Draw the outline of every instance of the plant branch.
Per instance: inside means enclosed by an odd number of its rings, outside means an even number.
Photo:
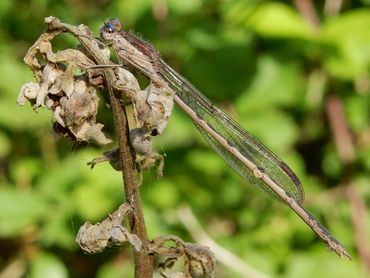
[[[131,232],[137,235],[144,244],[148,242],[143,214],[141,206],[139,183],[135,175],[136,168],[134,152],[129,140],[129,132],[126,114],[123,106],[121,106],[119,97],[113,92],[112,86],[107,86],[108,88],[111,107],[113,112],[116,131],[118,141],[120,162],[121,161],[125,193],[127,202],[132,206],[132,213],[130,219],[130,224]],[[145,251],[134,251],[135,255],[135,277],[152,277],[153,266],[152,257],[147,255]]]
[[[137,235],[145,247],[148,240],[146,230],[140,199],[139,183],[135,174],[136,169],[135,160],[135,154],[130,142],[129,131],[125,109],[120,105],[120,96],[116,95],[113,89],[116,78],[113,69],[108,66],[102,69],[104,75],[106,84],[109,94],[110,102],[114,118],[114,122],[119,146],[119,157],[121,162],[124,187],[126,198],[132,209],[130,216],[130,226],[131,232]],[[105,56],[99,48],[99,44],[92,36],[87,27],[81,26],[77,27],[67,24],[61,23],[60,20],[54,17],[48,17],[45,20],[51,33],[57,30],[68,32],[77,37],[88,53],[95,61],[99,65],[112,65],[111,61]],[[135,265],[135,277],[141,278],[152,277],[153,269],[153,262],[152,257],[146,253],[145,248],[140,251],[134,251]]]
[[[314,2],[313,4],[312,0],[294,0],[293,2],[295,6],[300,13],[311,25],[315,27],[319,27],[320,23],[320,19],[315,9]]]
[[[365,201],[359,192],[354,181],[355,174],[354,169],[354,164],[356,157],[353,136],[351,133],[346,119],[342,102],[340,98],[334,95],[330,95],[327,99],[326,106],[327,115],[336,149],[339,157],[342,163],[345,167],[345,171],[343,178],[347,197],[351,206],[352,214],[351,218],[354,229],[357,249],[360,257],[368,273],[370,270],[370,251],[366,234],[366,223],[367,215]]]

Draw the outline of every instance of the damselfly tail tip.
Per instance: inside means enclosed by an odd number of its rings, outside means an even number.
[[[339,257],[343,259],[345,258],[349,258],[347,259],[352,260],[352,257],[350,255],[340,243],[337,244],[339,245],[334,248],[328,247],[330,249],[335,251]]]
[[[346,257],[350,260],[352,260],[352,258],[347,251],[343,248],[341,255],[341,258],[345,258]]]

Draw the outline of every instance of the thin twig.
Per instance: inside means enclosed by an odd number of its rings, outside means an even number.
[[[314,2],[313,4],[312,0],[294,0],[293,2],[296,7],[300,13],[311,25],[315,27],[319,27],[320,23],[320,19],[315,9]]]
[[[326,0],[324,6],[324,14],[331,17],[336,16],[338,15],[341,9],[343,2],[343,0]]]
[[[182,223],[186,228],[194,239],[199,243],[209,247],[213,251],[215,255],[217,260],[224,265],[237,273],[243,277],[264,278],[268,278],[269,276],[261,272],[250,265],[228,250],[224,248],[215,242],[202,228],[195,217],[191,210],[189,206],[183,206],[177,210],[178,217]]]
[[[370,271],[370,251],[368,241],[368,236],[366,233],[366,220],[367,218],[366,205],[363,198],[359,193],[355,185],[351,184],[347,186],[347,196],[350,202],[351,206],[352,217],[352,222],[355,232],[356,245],[358,250],[358,254],[366,268],[368,274]]]
[[[355,154],[354,147],[352,141],[352,136],[347,125],[345,117],[341,100],[337,96],[332,95],[327,98],[326,107],[328,117],[331,130],[338,154],[341,160],[345,164],[352,163],[355,158]]]
[[[355,147],[352,138],[353,137],[349,129],[345,115],[342,102],[340,98],[334,95],[330,95],[327,100],[326,105],[327,114],[333,138],[340,160],[346,167],[345,173],[343,176],[345,193],[350,203],[352,214],[351,218],[355,232],[356,244],[359,255],[368,272],[370,272],[370,254],[369,243],[366,234],[366,225],[367,213],[364,199],[359,193],[357,188],[352,181],[354,179],[353,164],[355,160]]]

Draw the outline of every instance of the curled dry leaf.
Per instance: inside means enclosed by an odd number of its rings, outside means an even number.
[[[74,49],[69,49],[53,53],[50,41],[57,34],[55,33],[44,33],[29,50],[24,60],[30,67],[38,81],[25,84],[21,89],[17,101],[19,105],[25,105],[27,100],[32,104],[34,109],[38,109],[44,107],[52,111],[56,123],[53,124],[54,130],[61,135],[78,141],[93,142],[99,144],[106,144],[111,142],[102,131],[103,125],[96,122],[96,117],[98,110],[98,105],[99,99],[96,92],[97,88],[101,83],[97,82],[101,73],[92,67],[96,64],[80,50]]]
[[[173,268],[176,263],[181,259],[184,263],[183,277],[205,277],[209,278],[214,276],[215,267],[216,261],[215,256],[208,247],[198,244],[184,242],[183,240],[176,236],[172,235],[164,235],[153,240],[148,252],[158,255],[160,259],[159,267],[161,275],[164,277],[173,277],[180,274],[177,272],[170,272],[169,270]]]
[[[209,248],[200,244],[186,243],[184,247],[184,253],[187,258],[186,260],[188,264],[187,269],[190,273],[192,277],[213,277],[216,261],[215,255],[211,252]]]
[[[40,83],[30,82],[23,85],[18,96],[17,103],[18,105],[23,106],[26,104],[27,100],[31,100],[29,101],[35,100],[40,90]]]
[[[76,240],[77,244],[86,252],[92,254],[102,252],[105,248],[115,246],[120,246],[127,242],[133,246],[136,251],[140,251],[142,247],[142,244],[139,238],[134,234],[129,233],[125,227],[121,225],[112,225],[109,223],[98,223],[93,225],[87,221],[83,226],[81,226],[77,235]]]
[[[77,244],[86,252],[91,254],[98,253],[104,250],[108,245],[109,241],[111,237],[109,229],[103,226],[101,227],[99,223],[95,225],[93,225],[87,221],[83,226],[81,226],[77,235],[76,240]]]
[[[122,68],[117,68],[116,72],[118,80],[115,84],[115,89],[121,91],[124,103],[133,103],[136,121],[136,127],[140,128],[143,127],[147,128],[151,134],[161,134],[167,126],[173,107],[173,93],[165,87],[156,87],[152,82],[143,90],[141,90],[135,77],[128,71]]]
[[[124,203],[111,215],[104,220],[100,223],[92,224],[87,222],[82,226],[80,228],[76,240],[77,244],[86,252],[91,254],[98,253],[104,250],[105,248],[113,246],[120,246],[127,242],[131,244],[137,252],[142,249],[142,243],[138,237],[134,234],[132,234],[121,224],[124,218],[129,214],[131,210],[130,206],[126,203]]]
[[[142,91],[137,95],[136,102],[136,108],[137,118],[142,121],[142,125],[138,127],[144,126],[148,129],[151,130],[151,134],[161,134],[167,126],[173,107],[173,94],[165,88],[160,88],[156,87],[152,82],[146,89]]]

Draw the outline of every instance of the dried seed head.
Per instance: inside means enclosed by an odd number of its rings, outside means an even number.
[[[216,260],[214,255],[208,247],[198,244],[186,243],[184,251],[188,261],[189,265],[189,270],[193,278],[194,277],[213,277],[214,273]]]

